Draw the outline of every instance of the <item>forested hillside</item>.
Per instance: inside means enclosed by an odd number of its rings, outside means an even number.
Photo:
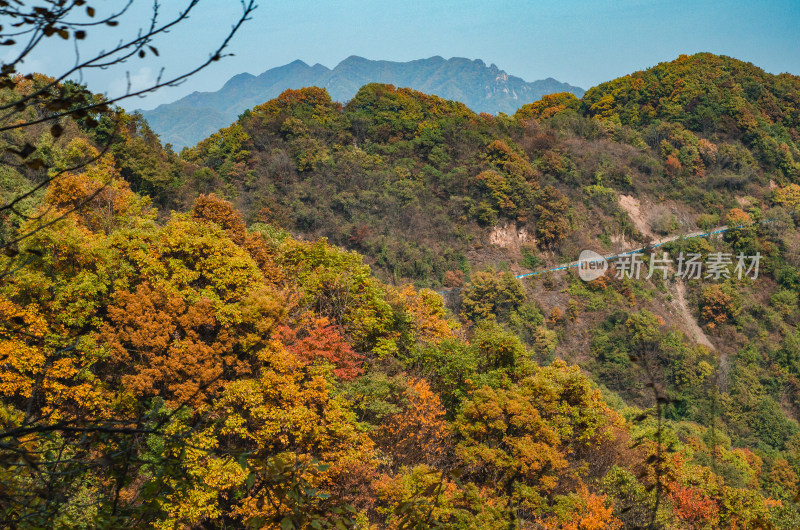
[[[285,90],[313,86],[324,88],[335,101],[350,101],[363,85],[375,82],[407,87],[446,98],[460,101],[477,112],[513,114],[523,104],[537,100],[544,95],[565,91],[582,97],[584,90],[551,78],[529,82],[508,74],[493,64],[488,67],[483,61],[454,57],[446,60],[438,56],[406,62],[376,61],[356,56],[350,56],[331,69],[319,64],[311,66],[299,60],[280,67],[272,68],[258,75],[243,73],[230,78],[217,92],[195,92],[176,101],[142,113],[164,143],[170,143],[177,148],[194,145],[219,129],[235,122],[242,112],[277,96]]]
[[[293,89],[244,113],[236,123],[179,154],[164,149],[141,117],[118,113],[124,125],[115,136],[108,114],[94,128],[72,123],[56,137],[48,127],[28,132],[56,179],[3,218],[4,237],[29,234],[7,257],[0,287],[0,391],[2,401],[0,516],[5,526],[211,528],[796,528],[800,526],[800,340],[799,131],[800,77],[771,75],[734,59],[699,53],[595,87],[582,100],[563,92],[522,107],[514,116],[475,114],[462,104],[391,85],[368,84],[344,107],[319,88]],[[627,278],[614,269],[588,283],[572,272],[554,272],[519,281],[513,275],[571,261],[585,248],[608,255],[672,235],[728,225],[722,236],[676,240],[657,252],[761,256],[759,275],[736,276],[733,260],[716,278]],[[1,185],[5,201],[43,179],[32,164],[19,169],[7,161]]]

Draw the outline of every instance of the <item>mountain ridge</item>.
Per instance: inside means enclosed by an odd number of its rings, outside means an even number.
[[[457,57],[448,59],[438,56],[404,62],[368,59],[352,54],[331,69],[318,63],[312,66],[299,59],[256,75],[245,71],[232,77],[216,92],[194,92],[174,102],[160,105],[153,110],[139,110],[163,141],[177,147],[191,146],[234,121],[242,112],[277,96],[285,90],[313,86],[325,88],[333,100],[345,102],[352,98],[363,85],[374,82],[406,87],[462,102],[476,112],[513,114],[522,105],[535,101],[545,95],[557,92],[570,92],[580,97],[586,92],[581,88],[558,81],[551,77],[531,82],[509,74],[492,63],[488,67],[484,61]]]

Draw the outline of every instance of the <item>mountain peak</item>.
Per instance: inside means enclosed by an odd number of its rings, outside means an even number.
[[[221,90],[231,89],[235,87],[245,85],[247,84],[257,77],[252,74],[248,73],[244,72],[246,73],[241,73],[234,76],[227,81]],[[197,92],[194,93],[197,94]]]
[[[476,112],[513,114],[522,105],[538,100],[544,95],[556,92],[571,92],[580,97],[584,90],[553,80],[528,82],[507,74],[494,64],[487,67],[483,60],[454,57],[446,60],[438,55],[427,58],[404,62],[367,59],[357,55],[350,55],[331,70],[318,63],[312,67],[299,59],[285,65],[268,70],[257,76],[245,73],[234,76],[216,93],[200,93],[143,113],[153,129],[163,140],[179,147],[201,140],[237,119],[242,112],[277,96],[285,90],[311,86],[326,87],[332,99],[342,102],[350,100],[362,86],[375,82],[410,88],[447,99],[459,101]],[[196,119],[185,123],[177,109],[194,109],[198,112],[186,116],[201,114],[209,117],[200,126]]]
[[[358,64],[373,62],[363,57],[356,55],[350,55],[345,59],[340,62],[337,66],[338,67],[345,65]]]

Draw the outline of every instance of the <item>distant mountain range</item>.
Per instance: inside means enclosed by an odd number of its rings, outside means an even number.
[[[439,56],[406,62],[375,61],[352,55],[331,69],[319,64],[311,66],[299,60],[283,66],[271,69],[257,76],[247,73],[234,76],[217,92],[195,92],[175,102],[161,105],[155,109],[141,112],[164,143],[170,143],[176,148],[193,145],[236,120],[243,111],[276,97],[286,89],[312,86],[325,87],[334,100],[344,102],[352,98],[361,86],[373,82],[387,83],[462,102],[476,112],[512,114],[523,105],[555,92],[571,92],[580,98],[585,93],[583,89],[550,78],[531,82],[509,75],[493,64],[487,67],[483,61],[458,58],[446,60]]]

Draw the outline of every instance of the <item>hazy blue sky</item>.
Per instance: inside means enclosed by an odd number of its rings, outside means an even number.
[[[341,0],[334,2],[261,0],[252,20],[245,24],[229,50],[237,55],[215,64],[179,88],[163,90],[145,99],[126,102],[126,108],[151,108],[195,91],[217,90],[230,76],[246,71],[254,74],[298,59],[331,67],[352,54],[372,59],[409,60],[433,56],[479,58],[527,81],[550,77],[586,88],[689,52],[709,51],[750,61],[770,72],[800,74],[800,0],[767,1],[605,0],[520,1],[422,0],[391,1]],[[162,65],[168,75],[205,58],[233,21],[240,7],[235,0],[202,0],[195,15],[160,44],[161,62],[133,61],[124,68],[96,73],[85,78],[92,90],[112,93],[124,89],[126,68],[136,84],[152,80]],[[58,44],[41,52],[27,67],[51,73],[71,61],[71,45]],[[135,9],[120,30],[136,32],[153,1],[137,0]],[[95,33],[93,41],[109,46],[114,32]],[[165,0],[165,15],[184,1]]]

